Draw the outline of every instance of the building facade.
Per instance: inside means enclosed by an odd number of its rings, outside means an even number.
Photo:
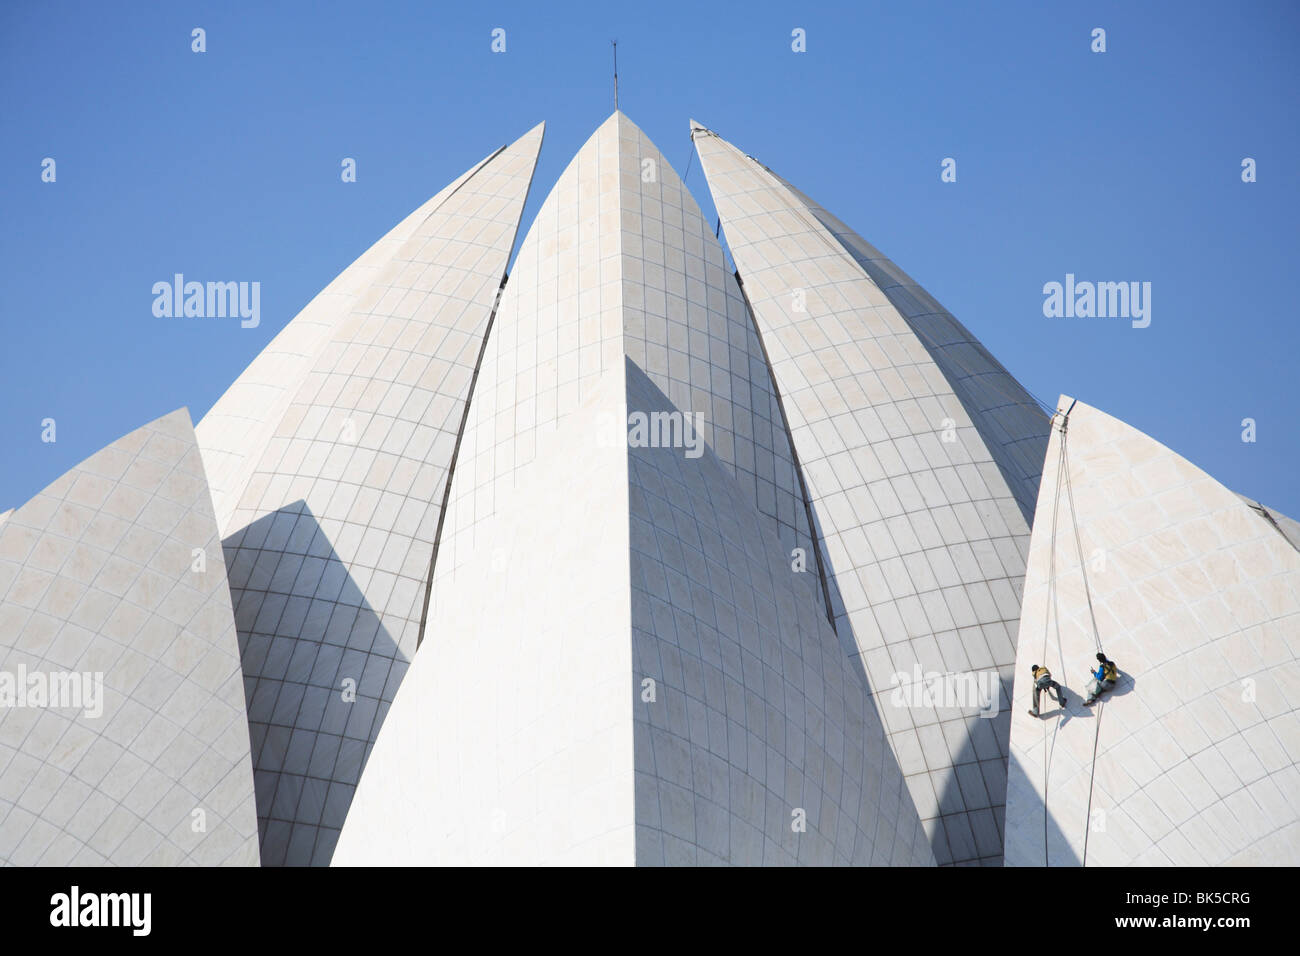
[[[1151,439],[1082,402],[1044,409],[962,324],[875,247],[776,173],[696,122],[689,128],[720,220],[713,229],[661,151],[618,110],[591,135],[550,190],[510,264],[543,138],[542,125],[484,158],[386,234],[287,324],[194,428],[184,408],[129,434],[0,519],[0,860],[12,864],[1182,865],[1300,863],[1300,823],[1290,798],[1300,783],[1300,524],[1230,491]],[[1068,693],[1061,711],[1029,716],[1030,665],[1049,664]],[[1091,709],[1079,697],[1096,651],[1118,660],[1124,679]]]

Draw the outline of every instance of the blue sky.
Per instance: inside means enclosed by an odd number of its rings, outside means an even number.
[[[5,290],[0,351],[0,509],[18,506],[83,458],[139,425],[186,404],[196,422],[282,326],[377,237],[472,164],[544,119],[548,130],[524,228],[573,154],[613,108],[609,39],[619,38],[620,105],[684,174],[689,157],[688,119],[693,116],[768,165],[855,228],[931,291],[1038,397],[1069,393],[1145,430],[1232,488],[1300,518],[1300,436],[1291,409],[1300,342],[1293,289],[1299,243],[1300,8],[1292,3],[871,3],[619,4],[241,3],[82,4],[12,0],[0,5],[0,252]],[[178,271],[194,279],[261,282],[261,326],[242,330],[237,320],[154,318],[152,285]],[[1046,319],[1041,288],[1069,272],[1081,279],[1152,282],[1152,325],[1141,330],[1120,319]],[[715,214],[696,158],[686,181],[711,222]],[[358,182],[340,182],[341,158],[357,159]],[[957,159],[957,183],[939,181],[942,158]],[[1107,53],[1090,52],[1092,28],[1107,29]],[[1240,181],[1242,158],[1258,161],[1258,183]],[[207,53],[190,52],[192,28],[207,30]],[[57,443],[41,443],[41,419],[57,420]],[[807,30],[807,53],[790,51],[793,28]],[[57,182],[40,182],[43,158],[57,160]],[[504,55],[489,50],[494,27],[507,30]],[[1242,418],[1257,420],[1257,442],[1242,442]]]

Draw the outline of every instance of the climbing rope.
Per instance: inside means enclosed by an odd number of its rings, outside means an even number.
[[[1063,477],[1063,456],[1064,446],[1063,441],[1059,453],[1049,546],[1049,563],[1045,609],[1043,652],[1040,659],[1046,664],[1053,606],[1055,599],[1055,566],[1060,494]],[[1044,848],[1045,866],[1050,866],[1048,847],[1048,795],[1052,752],[1049,751],[1047,728],[1045,723],[1043,728],[1044,770],[1043,807]],[[1059,613],[1057,619],[1058,653],[1061,657],[1061,665],[1064,669],[1063,654],[1060,654]],[[1055,414],[1051,420],[1055,424]],[[1034,692],[1036,692],[1036,676]]]
[[[1087,567],[1082,550],[1081,535],[1078,528],[1077,517],[1072,490],[1072,482],[1068,467],[1068,454],[1063,434],[1062,443],[1062,451],[1066,464],[1066,477],[1065,484],[1076,545],[1076,552],[1079,561],[1095,645],[1098,652],[1104,654],[1101,643],[1087,573]],[[1085,835],[1083,851],[1082,866],[1086,867],[1089,840],[1091,831],[1091,810],[1095,785],[1096,762],[1099,745],[1100,727],[1105,704],[1104,700],[1099,700],[1094,733],[1094,744],[1090,768],[1087,810],[1085,816]]]
[[[1002,376],[1010,377],[1003,366],[985,352],[980,356],[988,362],[965,362],[962,347],[975,343],[962,326],[947,313],[939,312],[907,316],[898,310],[907,328],[938,360],[938,356],[963,376],[951,387],[973,392],[981,386],[995,392],[1014,406],[1021,406],[1048,419],[1050,428],[1061,417],[1057,476],[1052,519],[1042,661],[1046,664],[1053,610],[1056,609],[1056,631],[1060,666],[1064,674],[1065,665],[1056,587],[1056,548],[1062,483],[1066,487],[1076,547],[1096,645],[1100,653],[1101,647],[1085,564],[1070,480],[1066,438],[1069,415],[1074,405],[1062,413],[1022,386],[1019,394],[1007,388],[1001,380]],[[815,217],[803,202],[791,202],[790,213],[803,224],[807,234],[820,242],[829,254],[865,271],[863,266],[828,225]],[[1045,865],[1050,866],[1048,812],[1048,797],[1051,758],[1061,722],[1058,718],[1049,751],[1046,724],[1043,735],[1044,757],[1043,816]],[[957,340],[942,344],[927,326],[926,319],[947,323]],[[747,157],[772,176],[771,187],[783,192],[794,190],[754,157]],[[1098,720],[1098,735],[1094,742],[1092,773],[1095,778],[1096,754],[1100,720]],[[1091,806],[1092,784],[1090,780],[1089,795],[1089,815]],[[694,155],[693,150],[688,160],[687,175]],[[708,135],[717,135],[708,130],[698,130]]]
[[[1098,653],[1103,653],[1082,546],[1082,541],[1073,494],[1068,451],[1068,419],[1077,400],[1062,415],[1059,445],[1057,482],[1053,502],[1053,516],[1049,557],[1047,611],[1045,616],[1043,658],[1046,659],[1053,606],[1057,611],[1055,617],[1059,658],[1063,669],[1065,665],[1059,623],[1059,603],[1056,599],[1056,576],[1055,561],[1061,486],[1065,487],[1076,553],[1079,564],[1094,642]],[[1085,829],[1082,864],[1086,866],[1091,827],[1091,810],[1095,788],[1096,763],[1099,746],[1101,720],[1104,709],[1104,701],[1098,703],[1097,718],[1094,727],[1094,744],[1090,767],[1087,809],[1084,822]],[[1048,822],[1048,793],[1051,757],[1047,747],[1047,732],[1044,726],[1044,787],[1043,792],[1045,865],[1050,865]],[[1055,732],[1052,749],[1054,753]]]
[[[1062,459],[1066,470],[1065,483],[1076,547],[1076,553],[1079,561],[1095,645],[1098,652],[1103,651],[1100,639],[1087,572],[1087,567],[1082,550],[1081,535],[1079,531],[1072,489],[1072,481],[1069,471],[1067,443],[1063,432],[1062,437]]]
[[[1086,867],[1089,840],[1091,829],[1091,812],[1099,737],[1100,725],[1105,702],[1099,702],[1096,723],[1089,784],[1087,810],[1085,816],[1085,835],[1083,851],[1082,866]]]

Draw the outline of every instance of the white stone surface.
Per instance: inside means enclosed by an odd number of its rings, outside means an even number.
[[[350,315],[359,297],[377,283],[388,285],[392,272],[391,263],[402,256],[402,248],[459,187],[492,159],[490,155],[420,206],[346,268],[270,341],[196,426],[210,484],[219,527],[228,534],[239,499],[304,382],[340,324]]]
[[[491,512],[493,488],[532,456],[536,437],[578,406],[587,384],[630,356],[684,413],[701,416],[703,437],[755,504],[786,551],[802,546],[815,566],[806,511],[762,349],[733,277],[724,271],[722,249],[675,172],[654,144],[623,113],[615,113],[596,131],[559,178],[523,241],[486,351],[457,468],[462,477],[452,487],[451,514],[440,545],[437,575],[451,572],[459,560],[458,549],[473,544],[475,516]]]
[[[676,448],[629,448],[634,693],[654,680],[655,701],[638,696],[635,705],[637,862],[642,865],[934,865],[929,842],[868,693],[865,675],[845,654],[805,580],[816,572],[795,574],[738,485],[710,452],[692,459]],[[628,406],[671,411],[670,402],[632,362],[628,364]]]
[[[930,294],[887,257],[823,207],[778,176],[772,175],[829,231],[889,301],[942,372],[949,388],[958,398],[1016,500],[1026,521],[1032,521],[1049,428],[1042,408],[972,334]]]
[[[1276,510],[1251,499],[1239,495],[1255,512],[1275,527],[1293,547],[1300,551],[1300,523]]]
[[[617,367],[589,381],[584,403],[538,440],[537,455],[514,472],[510,488],[477,528],[484,543],[438,584],[440,608],[376,743],[334,855],[334,865],[629,865],[634,863],[632,702],[626,452],[615,443],[593,442],[601,412],[621,403],[623,369]]]
[[[457,463],[435,574],[426,641],[379,740],[340,843],[335,862],[930,862],[929,850],[876,720],[820,609],[816,574],[790,574],[789,551],[807,524],[785,433],[749,317],[722,267],[721,249],[661,154],[625,116],[616,112],[589,140],[563,174],[525,238],[486,349]],[[642,462],[630,479],[625,416],[652,401],[655,408],[704,413],[707,451],[671,479],[691,489],[691,510],[662,498],[666,469]],[[660,723],[641,712],[641,682],[652,659],[664,696]],[[732,545],[723,557],[715,541],[702,551],[702,533],[720,520],[703,512],[712,494]],[[810,832],[793,839],[790,813],[794,799],[810,806]],[[758,611],[781,616],[794,634],[758,626]],[[670,535],[652,548],[644,527],[652,514]],[[778,732],[768,709],[778,703],[792,711]],[[631,551],[629,526],[640,529],[639,551]],[[742,734],[728,745],[728,722]]]
[[[939,862],[999,862],[1002,852],[1009,695],[1030,516],[1048,428],[1032,399],[951,316],[873,248],[765,167],[695,123],[693,137],[736,265],[765,344],[811,499],[827,567],[836,629],[847,650],[864,669]],[[997,674],[1001,712],[991,720],[979,716],[980,706],[895,705],[893,675],[918,673]]]
[[[906,274],[819,204],[697,123],[691,128],[743,286],[727,269],[721,244],[663,155],[625,115],[615,111],[570,162],[526,234],[510,282],[501,285],[541,145],[541,125],[472,168],[365,252],[280,332],[194,430],[183,408],[116,441],[0,520],[0,675],[103,674],[105,707],[0,706],[0,862],[8,865],[333,864],[718,865],[1296,865],[1300,852],[1300,523],[1228,490],[1153,439],[1063,395],[1055,426],[977,340]],[[900,702],[892,678],[914,671],[992,676],[998,715],[985,720],[981,701]],[[628,414],[686,418],[703,443],[651,448],[628,442]],[[1065,710],[1031,718],[1029,666],[1043,663],[1070,689]],[[1091,710],[1080,702],[1099,645],[1121,666],[1120,687]]]
[[[17,865],[256,865],[259,859],[252,773],[241,668],[221,546],[201,459],[187,410],[182,408],[130,433],[78,465],[16,511],[0,527],[0,675],[83,676],[92,690],[102,679],[102,714],[90,707],[0,706],[0,861]]]
[[[445,484],[472,377],[517,231],[544,131],[541,124],[513,144],[499,150],[420,208],[348,269],[287,326],[203,420],[198,437],[220,478],[218,501],[247,689],[264,864],[327,864],[370,748],[416,648]]]
[[[1064,438],[1059,426],[1052,432],[1030,551],[1017,658],[1008,792],[1006,861],[1008,865],[1295,865],[1300,859],[1300,710],[1300,554],[1275,525],[1209,476],[1156,441],[1081,401],[1073,406]],[[1031,688],[1029,667],[1043,663],[1070,689],[1067,710],[1037,721],[1027,713]],[[1103,650],[1122,671],[1117,689],[1090,709],[1080,706],[1090,670],[1095,667],[1094,615]],[[1064,442],[1070,484],[1056,492]],[[1062,396],[1058,410],[1071,409],[1072,399]]]

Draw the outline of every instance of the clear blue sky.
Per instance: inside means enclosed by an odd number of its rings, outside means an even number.
[[[1181,3],[720,3],[79,3],[9,0],[0,5],[0,253],[4,284],[0,370],[0,510],[19,505],[77,462],[128,431],[183,404],[197,421],[274,334],[347,264],[408,212],[486,154],[545,119],[549,125],[524,227],[569,159],[612,108],[609,39],[619,39],[621,106],[685,173],[692,116],[757,157],[842,218],[924,284],[1037,396],[1074,395],[1143,429],[1235,489],[1300,518],[1300,433],[1294,409],[1299,338],[1294,293],[1300,230],[1300,7],[1291,2]],[[180,271],[195,279],[260,281],[262,325],[242,330],[237,320],[154,318],[151,285]],[[1137,331],[1120,319],[1045,319],[1041,286],[1072,272],[1082,279],[1151,281],[1152,326]],[[713,208],[696,159],[687,183],[712,222]],[[357,158],[358,183],[340,183],[341,158]],[[939,162],[957,158],[958,183],[940,183]],[[1091,28],[1107,29],[1107,53],[1089,52]],[[1256,158],[1259,182],[1241,183],[1240,161]],[[191,28],[207,30],[207,53],[190,52]],[[507,29],[507,53],[490,52],[492,28]],[[57,419],[57,443],[40,442],[40,421]],[[807,30],[807,53],[790,52],[792,28]],[[57,183],[40,182],[42,158],[57,160]],[[1257,419],[1258,442],[1242,443],[1240,421]]]

